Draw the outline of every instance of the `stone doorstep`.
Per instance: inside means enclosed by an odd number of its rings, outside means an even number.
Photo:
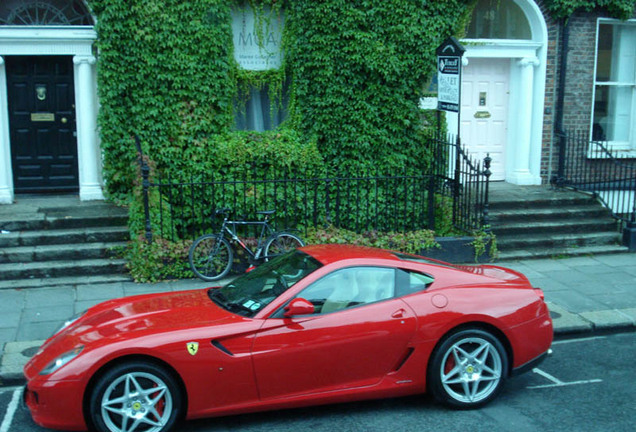
[[[572,313],[554,303],[548,302],[553,320],[555,336],[560,336],[589,333],[596,331],[622,331],[636,328],[636,308],[621,310],[609,310],[586,312],[579,314]],[[29,358],[35,354],[44,341],[37,341],[11,342],[5,344],[0,360],[0,386],[23,385],[25,381],[22,370]]]

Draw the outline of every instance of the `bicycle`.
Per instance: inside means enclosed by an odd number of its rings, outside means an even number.
[[[259,211],[255,213],[265,216],[263,220],[257,221],[235,220],[228,220],[228,215],[232,212],[228,207],[215,211],[215,216],[223,215],[223,223],[220,230],[217,234],[205,234],[195,240],[189,250],[188,258],[191,269],[197,277],[207,281],[213,281],[223,278],[230,270],[232,266],[234,255],[230,242],[227,237],[244,249],[251,264],[256,265],[261,262],[265,261],[299,247],[304,246],[304,242],[296,235],[285,231],[276,232],[269,224],[270,217],[274,214],[274,210]],[[247,225],[262,226],[255,252],[235,233],[238,225]]]

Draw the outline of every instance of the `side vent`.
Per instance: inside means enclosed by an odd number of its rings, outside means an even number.
[[[233,356],[233,353],[218,341],[216,340],[212,340],[211,343],[214,347],[218,349],[228,355]]]
[[[413,346],[407,349],[407,350],[400,360],[396,365],[392,371],[397,372],[406,362],[410,357],[414,351],[414,350]]]

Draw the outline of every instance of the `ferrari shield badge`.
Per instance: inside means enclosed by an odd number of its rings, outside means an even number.
[[[199,343],[197,342],[188,342],[187,345],[187,351],[193,356],[197,354],[199,346]]]

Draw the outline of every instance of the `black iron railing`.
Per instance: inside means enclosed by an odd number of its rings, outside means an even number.
[[[568,187],[581,191],[592,193],[609,209],[614,217],[624,223],[636,222],[636,164],[622,157],[620,152],[610,150],[606,142],[594,141],[589,141],[586,133],[578,132],[568,132],[567,134],[559,136],[562,144],[562,162],[559,170],[558,179],[559,186]]]
[[[444,218],[439,209],[447,208],[454,227],[465,232],[477,230],[488,224],[488,186],[490,157],[481,162],[470,160],[456,140],[437,137],[429,140],[428,147],[433,153],[432,164],[423,172],[404,172],[388,176],[377,176],[368,174],[332,176],[311,172],[269,170],[263,175],[248,167],[230,179],[214,174],[204,180],[163,178],[158,172],[153,173],[152,179],[138,139],[136,143],[141,167],[146,239],[151,243],[153,233],[170,240],[194,238],[202,233],[211,231],[215,222],[213,216],[216,208],[231,207],[237,216],[253,217],[258,210],[276,209],[275,223],[277,229],[286,228],[304,229],[331,225],[358,232],[371,230],[404,232],[424,228],[435,229],[436,218]]]

